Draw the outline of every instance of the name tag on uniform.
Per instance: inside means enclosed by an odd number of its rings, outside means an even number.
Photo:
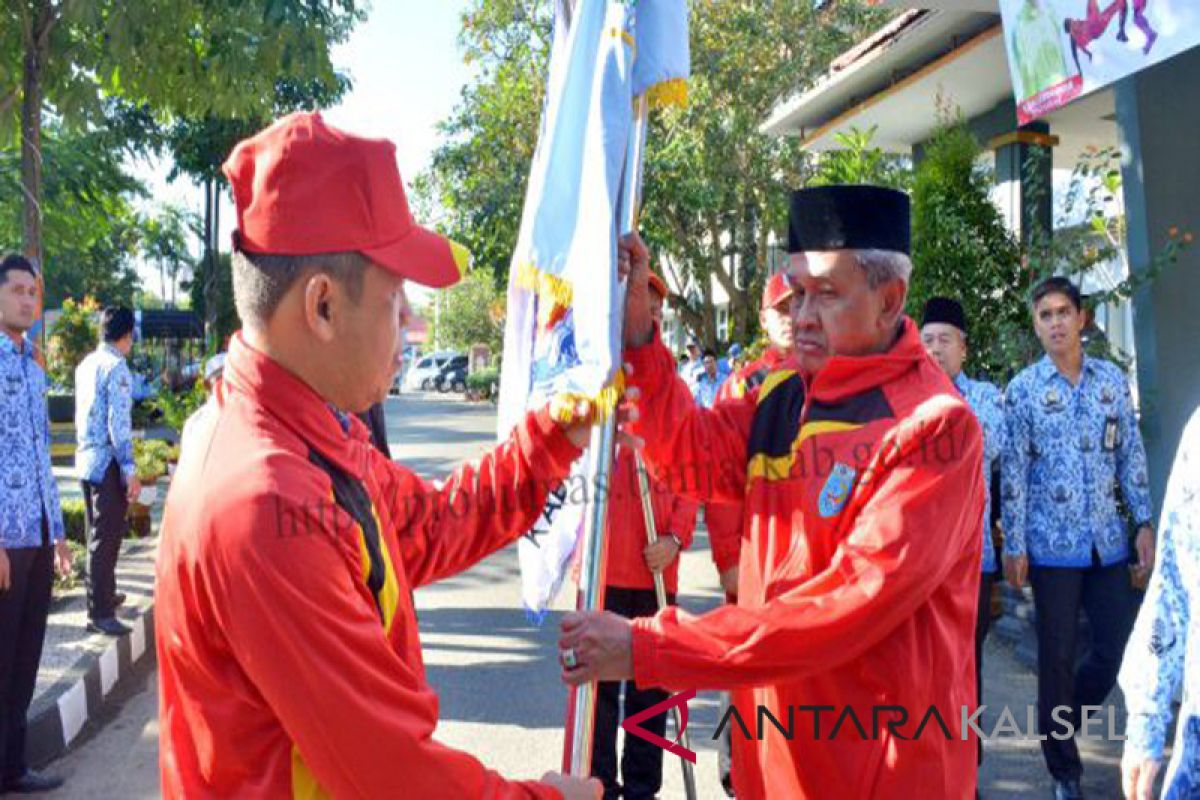
[[[1111,416],[1106,419],[1104,432],[1103,445],[1104,450],[1111,452],[1116,448],[1118,441],[1118,421],[1117,417]]]

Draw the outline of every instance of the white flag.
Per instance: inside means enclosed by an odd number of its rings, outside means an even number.
[[[616,270],[617,215],[632,124],[633,97],[644,92],[657,101],[681,100],[688,64],[685,0],[641,0],[632,4],[578,0],[568,26],[562,3],[557,4],[547,91],[539,139],[531,167],[517,246],[511,263],[503,368],[500,388],[498,434],[504,438],[529,409],[542,407],[554,397],[588,399],[610,412],[621,393],[618,293]],[[570,479],[549,500],[544,515],[519,545],[524,604],[535,615],[545,610],[561,584],[581,527],[585,502],[595,479],[583,473],[586,459],[579,460]]]

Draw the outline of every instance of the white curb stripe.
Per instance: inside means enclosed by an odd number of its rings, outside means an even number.
[[[62,695],[58,699],[57,703],[63,730],[64,745],[68,746],[79,733],[87,719],[87,708],[86,693],[84,681],[80,680]]]
[[[130,635],[131,664],[136,663],[141,657],[145,651],[146,643],[146,615],[142,614],[135,622],[132,626],[132,631]]]
[[[99,660],[99,668],[101,695],[106,696],[115,684],[119,674],[119,668],[117,644],[115,640],[101,653]]]

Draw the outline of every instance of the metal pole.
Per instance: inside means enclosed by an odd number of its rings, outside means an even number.
[[[607,487],[607,477],[611,472],[615,434],[615,412],[592,431],[589,447],[588,475],[593,476],[592,501],[585,513],[582,546],[581,580],[577,604],[578,610],[601,611],[604,605],[604,553],[608,500],[607,491],[599,491],[601,486]],[[590,775],[593,747],[596,682],[591,682],[576,688],[572,695],[568,718],[571,728],[566,742],[570,750],[569,774],[583,778]],[[627,152],[619,217],[621,234],[631,232],[635,228],[640,195],[642,166],[648,119],[648,101],[643,95],[634,101],[634,123]],[[618,286],[616,309],[621,310],[615,324],[619,348],[623,339],[623,329],[626,286],[622,281]]]
[[[637,453],[635,458],[636,468],[648,543],[652,545],[659,540],[654,513],[649,480],[647,470],[641,454]],[[685,759],[680,759],[686,796],[690,800],[695,800],[697,795],[693,767],[691,763]],[[658,607],[660,610],[668,606],[668,600],[663,576],[661,572],[654,572],[653,576]],[[675,729],[684,748],[690,750],[690,740],[683,723],[681,709],[676,705],[673,709]]]

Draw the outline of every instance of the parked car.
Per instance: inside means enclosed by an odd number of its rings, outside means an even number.
[[[464,354],[453,358],[443,366],[434,382],[436,389],[442,393],[452,391],[461,393],[466,391],[466,378],[468,370],[468,359]]]
[[[405,388],[412,390],[418,389],[427,391],[435,388],[435,381],[439,373],[446,363],[460,354],[452,351],[444,351],[424,356],[418,360],[408,372],[405,382]]]
[[[402,359],[402,366],[393,377],[392,393],[399,395],[402,389],[406,384],[406,378],[420,357],[420,351],[417,345],[411,344],[404,347]]]

